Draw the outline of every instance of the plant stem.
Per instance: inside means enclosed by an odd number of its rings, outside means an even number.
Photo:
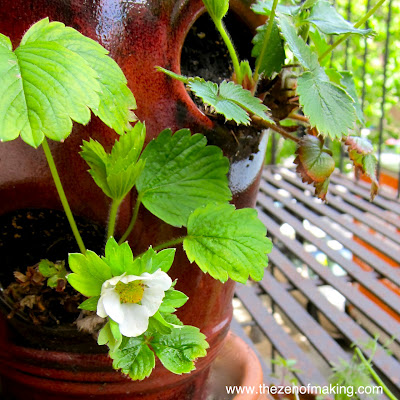
[[[84,254],[86,253],[86,249],[78,229],[63,188],[53,157],[46,138],[43,139],[42,145],[56,188],[60,199],[68,220],[77,243],[81,252]]]
[[[127,238],[132,231],[136,222],[139,210],[141,203],[141,197],[142,196],[138,195],[133,211],[132,217],[129,225],[127,229],[119,241],[118,244],[122,244]]]
[[[358,28],[364,24],[369,18],[371,16],[375,13],[386,0],[379,0],[377,4],[366,13],[358,22],[354,24],[354,28]],[[321,61],[328,55],[340,44],[348,38],[351,34],[352,33],[347,33],[337,40],[319,57],[319,61]]]
[[[259,57],[258,56],[257,61],[254,72],[253,77],[254,82],[258,82],[259,76],[259,69],[262,61],[264,57],[272,31],[274,18],[275,18],[275,12],[278,4],[278,0],[274,0],[269,18],[267,27],[262,47]]]
[[[296,120],[309,124],[309,119],[306,117],[305,116],[293,113],[292,113],[290,114],[289,114],[288,118]]]
[[[289,139],[297,143],[301,140],[300,139],[292,135],[281,127],[275,124],[273,124],[260,118],[256,116],[252,116],[252,120],[255,124],[256,125],[262,128],[271,129],[278,133],[282,136],[287,139]]]
[[[355,349],[356,354],[357,354],[361,361],[366,367],[377,384],[382,387],[383,390],[388,397],[392,400],[397,400],[397,399],[394,395],[387,387],[379,376],[374,370],[371,366],[370,364],[365,358],[361,351],[357,346]]]
[[[158,251],[169,247],[173,247],[179,244],[183,243],[183,242],[186,237],[187,236],[183,236],[160,244],[154,247],[153,246],[153,250]]]
[[[117,200],[114,199],[112,202],[110,212],[108,227],[107,238],[108,239],[112,236],[114,236],[116,221],[118,210],[122,200],[119,199]]]
[[[243,79],[240,68],[239,61],[237,54],[231,39],[228,34],[222,21],[223,20],[214,20],[214,23],[221,36],[225,43],[227,47],[233,63],[234,70],[236,74],[237,81],[240,85],[241,84]]]

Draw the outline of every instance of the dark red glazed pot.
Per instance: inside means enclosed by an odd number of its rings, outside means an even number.
[[[147,142],[158,135],[160,131],[168,127],[174,130],[185,127],[205,133],[212,140],[215,135],[213,122],[200,112],[188,95],[182,83],[172,80],[154,69],[156,64],[179,72],[181,49],[190,26],[203,11],[201,0],[91,0],[3,0],[0,10],[0,32],[10,37],[16,46],[30,25],[45,17],[63,22],[104,45],[124,71],[138,104],[137,115],[147,125]],[[12,354],[17,358],[7,363],[7,371],[14,370],[17,382],[23,382],[24,373],[33,374],[26,365],[36,365],[35,370],[45,375],[50,386],[58,390],[60,399],[78,398],[71,393],[63,394],[66,389],[65,382],[93,380],[92,371],[98,371],[96,382],[119,382],[118,387],[123,388],[119,396],[110,392],[113,399],[124,398],[121,393],[128,393],[135,398],[147,399],[145,393],[164,388],[153,399],[196,399],[207,376],[210,364],[217,354],[229,329],[232,312],[233,281],[222,284],[202,273],[196,266],[189,263],[182,250],[178,249],[176,260],[171,271],[172,277],[178,279],[177,289],[184,291],[191,298],[178,314],[184,323],[198,326],[208,338],[210,349],[206,358],[198,361],[196,371],[189,375],[175,376],[159,365],[150,378],[142,382],[131,382],[117,373],[109,371],[110,363],[104,355],[84,355],[68,353],[67,362],[64,353],[46,352],[19,347]],[[0,144],[0,214],[15,210],[31,207],[60,209],[60,204],[42,151],[33,149],[21,141]],[[108,200],[95,185],[78,153],[82,140],[92,137],[109,146],[115,141],[116,134],[94,117],[88,127],[75,126],[72,134],[63,144],[53,143],[52,150],[73,212],[102,224],[106,222],[110,205]],[[252,149],[225,147],[223,141],[217,140],[232,163],[230,178],[235,204],[239,207],[254,207],[263,158],[265,143],[259,134],[260,146],[252,144]],[[142,208],[135,229],[129,239],[137,255],[148,247],[177,236],[179,231],[166,225]],[[122,234],[128,224],[135,199],[135,194],[122,205],[116,232]],[[79,393],[83,398],[104,392],[107,398],[109,384],[93,384],[92,391]],[[247,3],[237,1],[232,3],[238,14],[246,16]],[[26,390],[39,391],[36,380],[25,380]],[[0,357],[6,359],[12,355],[3,346]],[[254,26],[256,22],[250,15],[246,23]],[[43,391],[41,400],[55,397],[44,397]]]

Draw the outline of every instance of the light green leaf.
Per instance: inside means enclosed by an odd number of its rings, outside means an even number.
[[[251,83],[252,80],[252,71],[250,66],[249,61],[245,60],[240,62],[240,67],[241,75],[243,78],[247,78]]]
[[[105,255],[102,259],[110,268],[111,272],[113,276],[119,276],[126,272],[130,269],[133,264],[133,256],[132,251],[128,243],[126,241],[119,246],[113,237],[110,237],[106,244],[105,251]],[[136,273],[132,275],[137,275]]]
[[[273,2],[274,1],[268,0],[259,0],[254,4],[253,4],[251,8],[255,13],[263,15],[269,16],[272,8]],[[292,16],[296,15],[300,10],[301,8],[300,6],[292,5],[286,5],[278,4],[276,9],[279,13],[287,15]]]
[[[49,23],[48,19],[43,19],[36,24],[25,34],[21,44],[41,42],[56,42],[82,57],[96,73],[100,88],[98,94],[100,98],[99,108],[93,109],[94,114],[98,116],[104,123],[113,129],[119,134],[121,134],[130,129],[129,122],[137,120],[132,110],[136,109],[136,104],[134,96],[127,86],[127,81],[123,73],[115,61],[111,58],[107,56],[108,51],[99,44],[93,40],[83,36],[77,31],[59,22],[55,22]]]
[[[85,255],[77,253],[69,254],[68,262],[70,269],[74,272],[67,276],[68,282],[79,292],[88,297],[96,296],[100,295],[102,285],[106,280],[111,279],[112,276],[110,267],[96,254],[91,251],[87,251]]]
[[[119,325],[110,319],[100,331],[98,337],[97,343],[100,345],[108,345],[110,353],[114,352],[118,349],[122,342],[123,338],[119,331]]]
[[[128,338],[124,337],[121,344],[117,350],[111,351],[109,355],[113,360],[113,368],[120,369],[125,374],[129,375],[130,378],[134,380],[142,380],[150,375],[155,366],[155,358],[154,354],[145,342],[144,337],[140,336],[141,337]]]
[[[267,47],[260,65],[260,70],[266,77],[270,77],[273,72],[280,72],[282,66],[285,60],[285,56],[284,45],[280,35],[276,20],[273,21],[273,26]],[[263,45],[268,23],[267,23],[257,28],[257,32],[252,41],[254,46],[252,50],[252,56],[257,58],[257,64],[260,56]]]
[[[356,89],[355,84],[353,77],[353,74],[349,71],[341,71],[340,73],[342,77],[341,81],[341,85],[345,88],[346,92],[350,95],[354,102],[353,105],[355,109],[356,115],[359,122],[363,125],[365,124],[364,116]]]
[[[141,257],[136,257],[131,267],[127,267],[126,271],[128,275],[140,275],[145,272],[152,273],[156,272],[159,269],[167,273],[172,265],[174,258],[176,249],[174,248],[166,249],[156,253],[151,246]]]
[[[241,86],[232,82],[223,81],[219,86],[212,82],[207,82],[200,78],[190,78],[188,87],[207,104],[213,107],[217,113],[224,115],[227,120],[233,120],[238,124],[243,124],[248,125],[250,122],[249,114],[254,114],[267,121],[272,122],[266,113],[268,109],[259,98],[252,96],[251,92],[245,89]]]
[[[281,14],[278,14],[278,25],[283,36],[292,53],[305,68],[310,70],[314,70],[319,68],[318,56],[314,53],[302,38],[298,35],[294,26],[290,20],[285,16]]]
[[[98,301],[100,298],[100,296],[95,296],[89,298],[80,304],[78,308],[81,309],[91,311],[96,311],[97,309],[97,305]]]
[[[322,32],[326,34],[340,34],[349,33],[365,35],[370,33],[373,30],[369,29],[362,29],[354,28],[354,26],[343,18],[328,1],[320,0],[312,7],[310,15],[308,17],[305,21],[311,23]]]
[[[206,350],[209,346],[204,335],[200,332],[198,328],[191,326],[183,326],[180,328],[176,328],[172,329],[171,333],[166,335],[156,334],[151,341],[151,345],[157,356],[165,367],[170,371],[177,374],[187,373],[195,369],[194,362],[197,358],[206,356]]]
[[[165,292],[165,296],[161,305],[159,309],[160,313],[173,313],[177,310],[176,309],[182,306],[187,302],[188,298],[185,294],[172,288]]]
[[[343,78],[343,76],[334,68],[326,68],[324,69],[326,74],[329,78],[329,80],[338,86],[344,87],[343,86],[341,82]]]
[[[229,0],[203,0],[203,2],[207,10],[211,17],[214,21],[218,21],[222,20],[222,19],[228,11],[229,7]]]
[[[333,140],[340,139],[350,131],[354,126],[356,117],[352,99],[344,89],[330,82],[326,74],[320,71],[304,72],[298,79],[297,93],[299,94],[299,101],[303,108],[304,113],[309,119],[311,126],[315,126],[322,135],[331,137]]]
[[[304,10],[308,9],[312,7],[321,0],[306,0],[302,3],[301,8],[303,10]]]
[[[271,242],[266,236],[266,229],[263,223],[258,219],[256,209],[244,209],[236,210],[233,205],[223,204],[210,204],[205,207],[197,209],[189,218],[187,229],[189,234],[184,240],[183,246],[190,261],[195,261],[202,271],[207,272],[214,278],[224,282],[229,278],[242,283],[246,282],[249,275],[255,280],[261,280],[268,263],[267,253],[271,251],[272,246]]]
[[[206,138],[201,134],[190,135],[190,130],[178,130],[173,136],[170,130],[165,130],[154,140],[150,142],[143,152],[141,159],[145,159],[145,167],[137,182],[137,189],[141,200],[146,208],[159,218],[174,226],[186,226],[188,217],[195,209],[211,202],[228,202],[231,198],[231,193],[229,189],[227,175],[229,168],[229,162],[222,154],[221,150],[215,146],[206,146]]]
[[[330,46],[328,42],[326,41],[324,37],[322,37],[320,32],[314,28],[309,30],[309,36],[314,45],[319,57],[327,51]],[[324,57],[320,62],[322,66],[328,65],[330,61],[330,57]]]
[[[117,112],[121,110],[126,116],[123,129],[127,129],[127,120],[132,119],[128,105],[135,102],[125,82],[117,85],[121,94],[115,98],[113,93],[106,90],[114,76],[124,76],[119,68],[106,54],[106,50],[99,45],[71,28],[66,28],[63,24],[56,22],[49,23],[48,18],[40,21],[29,29],[18,48],[13,52],[8,39],[2,35],[0,50],[0,140],[7,141],[15,139],[19,136],[31,146],[38,147],[46,136],[51,139],[61,141],[68,137],[72,128],[72,120],[86,125],[90,120],[90,109],[108,124],[118,130],[120,124],[115,123]],[[113,110],[109,119],[101,112],[104,104],[110,105]]]
[[[10,39],[6,36],[0,33],[0,46],[2,46],[6,48],[8,50],[12,50],[12,44]]]
[[[97,184],[107,196],[115,200],[121,201],[129,192],[135,184],[137,179],[144,167],[144,162],[138,159],[144,143],[146,129],[144,124],[137,122],[135,126],[126,133],[121,135],[118,141],[116,141],[110,154],[106,153],[102,145],[98,142],[92,139],[88,142],[83,140],[81,155],[90,167],[89,172]]]

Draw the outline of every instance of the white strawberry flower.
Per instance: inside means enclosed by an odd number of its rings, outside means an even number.
[[[124,275],[111,278],[103,283],[101,291],[101,295],[97,305],[97,315],[103,318],[109,317],[119,324],[121,334],[127,337],[135,337],[141,335],[147,330],[149,322],[149,318],[157,312],[167,291],[172,286],[172,280],[167,274],[160,269],[151,274],[146,272],[139,276],[122,274]]]

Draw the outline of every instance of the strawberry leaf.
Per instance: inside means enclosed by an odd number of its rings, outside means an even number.
[[[301,139],[296,150],[296,158],[294,162],[297,166],[296,171],[300,174],[302,181],[314,185],[315,189],[315,194],[320,198],[324,200],[326,199],[327,188],[329,183],[329,178],[335,168],[335,162],[331,154],[330,150],[325,147],[318,137],[307,135]]]
[[[263,15],[269,16],[272,8],[273,2],[274,1],[268,0],[259,0],[254,4],[252,5],[252,9],[255,13]],[[278,4],[276,9],[279,13],[292,16],[296,15],[300,10],[301,8],[300,6],[292,5],[286,5]]]

